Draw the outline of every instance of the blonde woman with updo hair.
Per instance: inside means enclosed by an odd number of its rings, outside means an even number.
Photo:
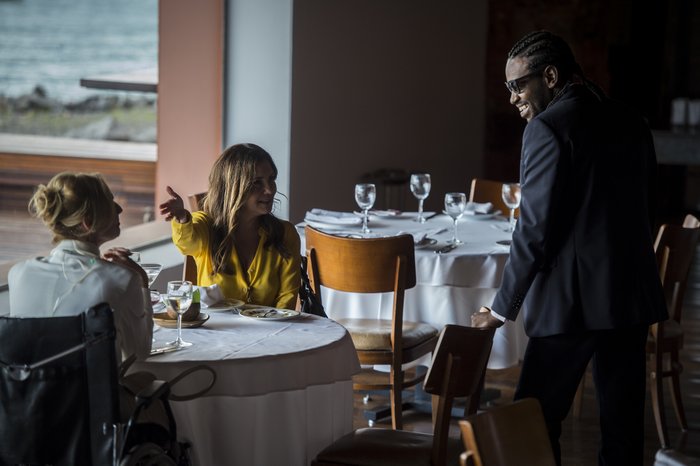
[[[170,186],[166,187],[171,199],[160,205],[161,212],[172,225],[173,242],[183,254],[193,256],[197,264],[197,279],[200,286],[218,285],[225,297],[242,300],[247,303],[290,309],[295,309],[300,282],[300,238],[294,226],[289,222],[278,219],[272,213],[277,191],[276,183],[277,169],[270,154],[256,144],[237,144],[226,149],[215,162],[209,177],[209,188],[204,201],[203,210],[190,213],[184,206],[182,198]]]
[[[100,255],[100,245],[119,236],[120,232],[119,214],[123,211],[102,177],[98,174],[64,172],[55,176],[45,185],[39,185],[29,204],[30,213],[41,220],[52,231],[55,247],[47,257],[39,257],[16,264],[9,272],[10,315],[14,317],[43,317],[77,315],[94,305],[107,301],[113,310],[116,333],[116,342],[123,359],[133,354],[142,359],[148,357],[151,348],[153,324],[147,277],[142,268],[129,258],[130,251],[124,248],[113,248]]]

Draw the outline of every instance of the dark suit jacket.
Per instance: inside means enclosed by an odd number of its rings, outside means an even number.
[[[526,331],[530,337],[546,336],[653,323],[668,318],[653,249],[653,214],[655,190],[656,160],[652,136],[644,120],[620,104],[595,94],[582,84],[574,84],[566,87],[548,108],[529,122],[524,131],[520,166],[522,194],[520,213],[501,287],[492,306],[493,311],[513,321],[523,305]]]

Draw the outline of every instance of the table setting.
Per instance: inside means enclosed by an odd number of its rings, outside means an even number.
[[[371,188],[355,189],[355,197],[361,212],[341,212],[320,208],[310,209],[297,227],[301,240],[301,254],[306,254],[304,229],[307,225],[330,234],[355,238],[366,238],[410,234],[414,238],[417,285],[405,292],[404,315],[407,320],[426,322],[439,329],[446,324],[471,325],[470,316],[482,306],[491,306],[501,282],[501,278],[509,253],[513,227],[515,223],[511,213],[519,203],[519,186],[515,185],[503,193],[511,212],[496,211],[491,202],[479,203],[468,201],[465,193],[451,192],[444,194],[444,210],[429,212],[423,211],[423,202],[431,192],[430,174],[421,173],[411,176],[410,189],[418,201],[418,212],[372,211],[376,196]],[[392,297],[388,294],[371,294],[349,293],[322,288],[321,294],[325,310],[330,318],[373,318],[390,319]],[[488,368],[500,369],[515,366],[522,357],[527,340],[521,322],[508,322],[497,331]]]

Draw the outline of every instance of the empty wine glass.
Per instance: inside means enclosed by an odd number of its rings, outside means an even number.
[[[466,207],[466,194],[459,192],[446,193],[444,202],[445,208],[445,212],[452,218],[454,223],[453,238],[448,242],[452,244],[463,244],[463,242],[457,238],[457,221],[463,214]]]
[[[355,199],[357,204],[363,212],[362,234],[368,234],[372,231],[368,227],[368,213],[375,203],[376,197],[376,185],[369,183],[363,184],[355,184]]]
[[[158,276],[162,269],[162,265],[154,263],[144,263],[139,265],[145,271],[148,279],[148,283],[149,289]],[[151,302],[154,305],[160,302],[160,293],[154,290],[150,290]]]
[[[410,178],[410,189],[412,193],[419,201],[418,214],[416,221],[424,224],[426,220],[423,215],[423,202],[429,195],[431,187],[431,179],[430,174],[423,173],[421,174],[412,174]]]
[[[181,336],[182,316],[189,308],[192,302],[193,292],[193,286],[191,282],[187,281],[170,281],[167,285],[167,299],[170,306],[177,314],[177,337],[175,341],[168,343],[169,346],[173,346],[177,348],[181,348],[191,346],[191,342],[183,341]]]
[[[519,207],[521,200],[521,189],[519,183],[504,183],[502,186],[502,200],[510,210],[509,225],[508,231],[513,233],[516,221],[514,216],[515,210]]]

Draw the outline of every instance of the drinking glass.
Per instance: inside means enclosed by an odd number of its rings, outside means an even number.
[[[514,215],[515,209],[519,207],[521,200],[521,189],[519,183],[504,183],[502,186],[502,200],[510,210],[509,224],[508,231],[513,233],[516,221]]]
[[[145,271],[148,279],[148,285],[150,289],[150,287],[158,276],[162,269],[162,265],[154,263],[144,263],[139,265]],[[160,293],[154,290],[150,290],[150,298],[153,305],[156,304],[160,301]]]
[[[374,205],[376,198],[376,185],[369,183],[363,184],[355,184],[355,199],[357,204],[363,212],[362,234],[368,234],[372,231],[368,227],[368,212]]]
[[[193,286],[191,282],[187,281],[170,281],[167,285],[167,299],[170,306],[177,314],[177,339],[167,345],[181,348],[191,346],[191,342],[183,341],[181,335],[182,315],[190,306],[192,302],[193,292]]]
[[[412,174],[410,178],[410,189],[412,193],[419,201],[418,214],[417,218],[414,220],[420,223],[425,223],[426,220],[423,215],[423,203],[430,193],[431,185],[431,179],[430,174],[424,173],[420,174]]]
[[[454,223],[453,238],[448,242],[452,244],[463,244],[463,242],[457,238],[457,221],[463,214],[466,207],[467,200],[465,193],[457,192],[454,192],[445,194],[444,206],[445,204],[445,212],[452,218]]]

